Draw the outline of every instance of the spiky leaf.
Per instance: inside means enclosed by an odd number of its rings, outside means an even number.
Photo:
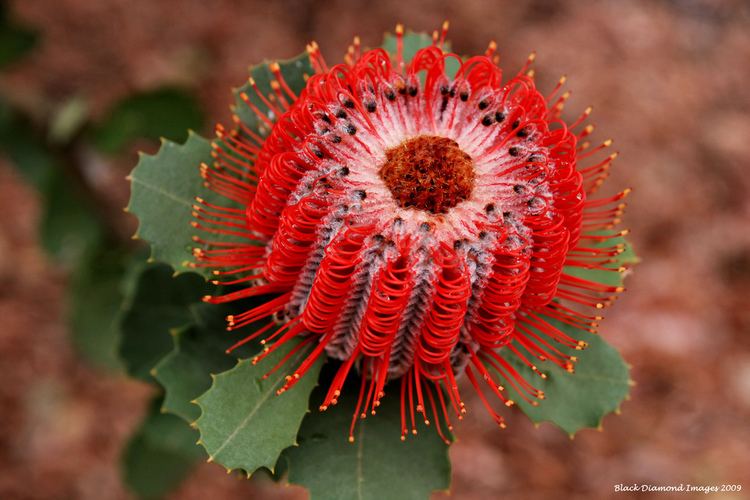
[[[191,214],[196,195],[211,199],[211,192],[203,187],[203,181],[199,174],[200,163],[211,161],[211,147],[210,142],[194,133],[190,133],[187,141],[181,145],[165,140],[159,152],[153,156],[142,155],[131,175],[131,198],[127,210],[139,218],[139,227],[136,235],[150,243],[152,259],[169,264],[178,272],[194,271],[207,276],[209,272],[190,268],[189,264],[192,260],[191,250],[197,230],[190,225],[193,220]]]
[[[200,409],[192,401],[211,387],[211,375],[229,370],[237,361],[223,351],[229,346],[227,340],[236,338],[228,336],[223,329],[211,333],[193,326],[173,331],[174,349],[157,364],[152,374],[165,389],[165,398],[162,410],[175,414],[188,422],[194,422],[200,415]]]
[[[261,362],[255,365],[249,359],[241,361],[233,368],[216,376],[210,389],[197,400],[202,414],[196,423],[201,435],[201,441],[211,459],[230,470],[241,469],[249,473],[263,467],[273,471],[281,453],[286,448],[295,444],[298,429],[308,407],[310,393],[316,384],[322,360],[318,360],[308,372],[293,388],[277,396],[276,391],[284,385],[285,380],[307,355],[308,351],[303,349],[294,354],[280,368],[266,379],[262,377],[298,344],[298,339],[285,344]]]
[[[397,387],[387,392],[375,416],[368,415],[366,419],[358,421],[353,443],[348,442],[348,431],[357,398],[356,387],[343,391],[341,401],[322,413],[315,410],[305,417],[298,437],[299,447],[290,448],[285,453],[289,481],[306,487],[310,492],[311,499],[344,500],[356,498],[362,500],[390,498],[421,500],[429,497],[432,491],[449,489],[451,468],[448,453],[448,447],[431,427],[422,427],[418,435],[408,437],[405,442],[400,441],[400,403]],[[324,394],[322,386],[312,397],[313,402],[322,400]]]
[[[207,304],[190,305],[196,322],[187,327],[172,331],[174,347],[152,370],[152,374],[165,390],[163,410],[175,414],[192,424],[200,415],[200,410],[192,401],[211,387],[211,375],[228,370],[236,363],[236,358],[249,356],[257,352],[258,346],[257,341],[248,343],[229,354],[225,350],[266,322],[262,321],[243,329],[229,333],[225,331],[227,310],[219,306]]]
[[[170,330],[193,324],[197,321],[194,306],[200,303],[200,299],[207,291],[207,285],[197,274],[187,273],[174,277],[170,268],[165,265],[143,265],[132,291],[132,295],[125,298],[124,311],[120,322],[121,338],[119,353],[125,367],[132,376],[146,380],[151,380],[150,371],[172,348],[172,341],[169,334]]]
[[[202,448],[196,445],[197,433],[182,420],[172,415],[159,413],[160,402],[157,398],[153,403],[145,418],[126,446],[122,459],[123,474],[124,482],[131,491],[142,498],[159,498],[173,489],[185,478],[195,464],[205,456]]]
[[[578,339],[588,342],[589,346],[583,351],[560,349],[579,358],[575,366],[575,373],[568,373],[563,369],[549,362],[538,363],[538,369],[547,375],[547,379],[543,380],[515,356],[509,355],[507,350],[500,351],[506,360],[513,365],[520,374],[535,387],[544,392],[545,398],[535,407],[523,400],[511,386],[506,384],[511,397],[531,420],[536,423],[550,421],[572,436],[582,428],[595,428],[599,426],[603,417],[617,409],[630,390],[630,382],[629,371],[620,354],[600,337],[577,330],[567,330],[567,326],[556,323],[559,328]],[[516,342],[515,347],[528,358],[532,356]]]

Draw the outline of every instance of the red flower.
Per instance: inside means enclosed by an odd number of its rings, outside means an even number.
[[[601,317],[581,312],[579,305],[602,309],[620,290],[565,274],[563,265],[602,268],[621,248],[593,248],[591,242],[611,238],[590,233],[616,224],[627,191],[608,199],[592,201],[586,197],[602,182],[615,155],[584,167],[579,164],[610,144],[592,148],[582,140],[594,127],[581,127],[590,109],[570,125],[559,118],[568,93],[557,96],[565,79],[546,97],[536,89],[529,64],[505,82],[491,43],[485,54],[464,60],[443,50],[444,33],[406,63],[403,59],[402,29],[397,27],[398,53],[394,60],[382,48],[362,52],[356,39],[345,64],[328,67],[315,44],[307,48],[315,71],[299,96],[288,87],[277,65],[272,65],[274,95],[255,90],[272,113],[264,114],[245,95],[245,102],[271,131],[264,138],[239,121],[232,132],[216,127],[222,146],[215,146],[215,164],[202,166],[202,175],[213,190],[245,207],[224,208],[199,200],[196,225],[207,231],[240,235],[245,243],[212,243],[196,238],[204,247],[196,249],[197,265],[216,268],[217,284],[246,285],[238,291],[205,299],[215,304],[269,293],[278,295],[262,305],[227,319],[231,330],[273,315],[277,320],[237,344],[265,335],[265,355],[296,336],[304,339],[295,349],[312,349],[279,392],[289,389],[323,354],[343,361],[321,406],[321,411],[336,403],[348,372],[357,364],[362,377],[356,415],[375,412],[387,381],[400,378],[402,410],[402,439],[415,425],[415,409],[427,421],[429,412],[450,426],[450,412],[460,417],[465,410],[455,379],[464,372],[498,425],[505,426],[480,389],[481,383],[507,406],[513,405],[500,383],[512,385],[528,401],[544,397],[497,352],[506,348],[544,378],[534,363],[544,359],[572,371],[575,358],[562,352],[555,344],[581,349],[586,345],[555,327],[549,319],[592,332]],[[453,58],[461,64],[455,76],[446,74],[446,62]],[[514,339],[532,355],[525,355],[509,343]]]

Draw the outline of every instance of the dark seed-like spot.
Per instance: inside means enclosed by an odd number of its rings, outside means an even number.
[[[415,97],[416,96],[418,92],[418,88],[415,86],[411,86],[408,88],[408,92],[411,97]]]
[[[482,240],[486,239],[488,235],[489,234],[485,231],[480,231],[480,233],[478,235],[479,239]]]
[[[467,101],[469,97],[469,93],[467,92],[461,92],[459,95],[461,101],[465,102]]]
[[[524,185],[518,184],[513,187],[514,192],[518,194],[522,193],[525,189]]]
[[[376,111],[377,105],[375,102],[368,102],[366,105],[366,107],[367,111],[371,113]]]
[[[440,91],[441,95],[445,96],[450,92],[450,88],[447,86],[444,85],[440,87]]]
[[[349,175],[350,171],[351,170],[347,167],[345,166],[340,169],[340,175],[345,176]]]
[[[487,213],[490,213],[494,211],[495,210],[495,206],[493,203],[489,203],[484,208]]]
[[[453,246],[454,250],[458,250],[460,249],[462,245],[462,241],[460,240],[455,240]]]
[[[430,223],[424,222],[420,225],[420,228],[422,231],[429,232],[431,229]]]
[[[391,89],[387,89],[385,92],[385,95],[388,100],[392,101],[396,99],[396,94]]]
[[[528,136],[529,135],[529,131],[525,128],[523,128],[517,132],[516,135],[520,138],[524,138]]]
[[[345,101],[344,99],[343,105],[347,108],[351,109],[354,108],[355,104],[352,100],[348,99],[346,99]]]
[[[513,129],[517,128],[520,124],[520,119],[519,121],[518,119],[514,121],[511,126]]]
[[[331,139],[333,143],[339,143],[343,140],[342,139],[340,136],[336,135],[331,138]]]
[[[347,117],[347,113],[342,109],[342,110],[337,111],[336,116],[337,118],[344,119]]]
[[[506,116],[504,112],[500,111],[499,111],[495,113],[495,120],[499,123],[505,120]]]
[[[508,219],[511,215],[511,212],[507,211],[506,211],[502,213],[504,219]]]
[[[518,148],[516,147],[510,147],[508,150],[509,155],[516,157],[518,156],[520,152]]]
[[[354,135],[357,131],[357,130],[355,126],[351,124],[347,124],[345,128],[346,132],[350,135]]]
[[[357,190],[355,191],[355,195],[356,195],[362,200],[366,199],[367,195],[366,191],[362,190]]]
[[[327,114],[323,114],[322,116],[321,114],[321,119],[325,122],[330,124],[331,122],[331,121]]]
[[[489,105],[486,101],[483,100],[478,103],[478,107],[481,111],[482,110],[486,109]]]
[[[481,121],[482,125],[487,126],[493,125],[494,121],[493,117],[489,115],[485,115],[482,119]]]

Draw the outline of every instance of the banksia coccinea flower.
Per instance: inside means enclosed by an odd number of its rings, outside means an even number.
[[[522,398],[532,401],[545,397],[497,352],[507,350],[543,378],[535,363],[548,360],[572,372],[576,359],[557,347],[581,349],[586,346],[554,325],[564,324],[592,332],[601,318],[595,312],[611,302],[621,289],[591,282],[564,272],[564,265],[604,270],[621,248],[598,244],[615,236],[596,233],[617,223],[628,190],[608,199],[592,200],[587,197],[601,184],[615,155],[593,160],[610,142],[594,147],[583,141],[594,127],[582,125],[591,109],[568,125],[559,117],[569,93],[559,94],[565,79],[546,97],[535,87],[530,59],[520,72],[504,82],[492,42],[484,55],[464,59],[443,50],[446,28],[408,62],[403,59],[403,29],[398,27],[395,57],[380,48],[363,52],[356,38],[344,64],[328,67],[315,44],[307,47],[314,73],[298,96],[288,87],[277,65],[271,65],[273,93],[266,95],[250,82],[270,113],[262,113],[246,95],[244,100],[268,131],[263,137],[237,119],[233,131],[218,126],[213,164],[200,166],[208,187],[244,208],[226,208],[197,199],[194,225],[206,232],[238,236],[240,243],[213,242],[197,236],[196,266],[214,268],[215,283],[240,287],[230,293],[204,299],[215,304],[266,294],[275,296],[263,304],[227,318],[232,330],[271,316],[276,319],[236,345],[261,337],[266,347],[257,360],[294,337],[303,339],[293,352],[308,348],[309,353],[278,392],[289,389],[324,354],[342,362],[321,405],[322,411],[336,403],[348,374],[356,367],[362,375],[356,416],[376,411],[388,380],[400,379],[402,438],[415,429],[415,410],[427,422],[432,414],[438,430],[465,411],[455,378],[464,373],[499,426],[505,425],[483,392],[512,406],[503,385],[510,384]],[[459,66],[455,74],[447,74],[446,65],[451,60]],[[527,353],[510,344],[514,339]]]

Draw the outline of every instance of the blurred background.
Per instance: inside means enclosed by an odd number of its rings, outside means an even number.
[[[0,499],[129,498],[120,478],[119,459],[128,436],[147,408],[152,388],[105,369],[106,356],[76,351],[70,329],[97,337],[112,319],[86,325],[82,319],[102,295],[84,284],[105,265],[109,241],[128,242],[136,224],[123,210],[130,192],[124,177],[137,161],[137,151],[156,152],[160,135],[182,140],[186,126],[209,134],[213,123],[229,121],[230,88],[244,83],[248,65],[266,58],[290,58],[316,39],[329,62],[340,59],[354,34],[373,47],[399,21],[416,31],[431,31],[447,18],[454,50],[465,55],[483,51],[490,40],[497,40],[504,69],[513,74],[533,49],[537,50],[537,84],[549,90],[563,73],[572,91],[570,115],[593,104],[597,139],[613,138],[620,154],[608,184],[610,193],[628,185],[634,189],[625,221],[642,262],[627,280],[628,291],[609,312],[600,332],[625,355],[637,383],[619,415],[606,416],[602,431],[584,430],[573,440],[549,424],[536,428],[519,412],[511,412],[508,430],[499,433],[482,411],[472,412],[457,430],[458,442],[452,446],[453,492],[435,498],[605,498],[613,495],[613,484],[743,484],[750,491],[750,97],[750,6],[746,0],[601,1],[595,2],[530,1],[304,0],[255,1],[37,0],[4,2],[0,18],[0,442]],[[228,476],[216,465],[202,464],[170,499],[304,498],[304,490]]]

